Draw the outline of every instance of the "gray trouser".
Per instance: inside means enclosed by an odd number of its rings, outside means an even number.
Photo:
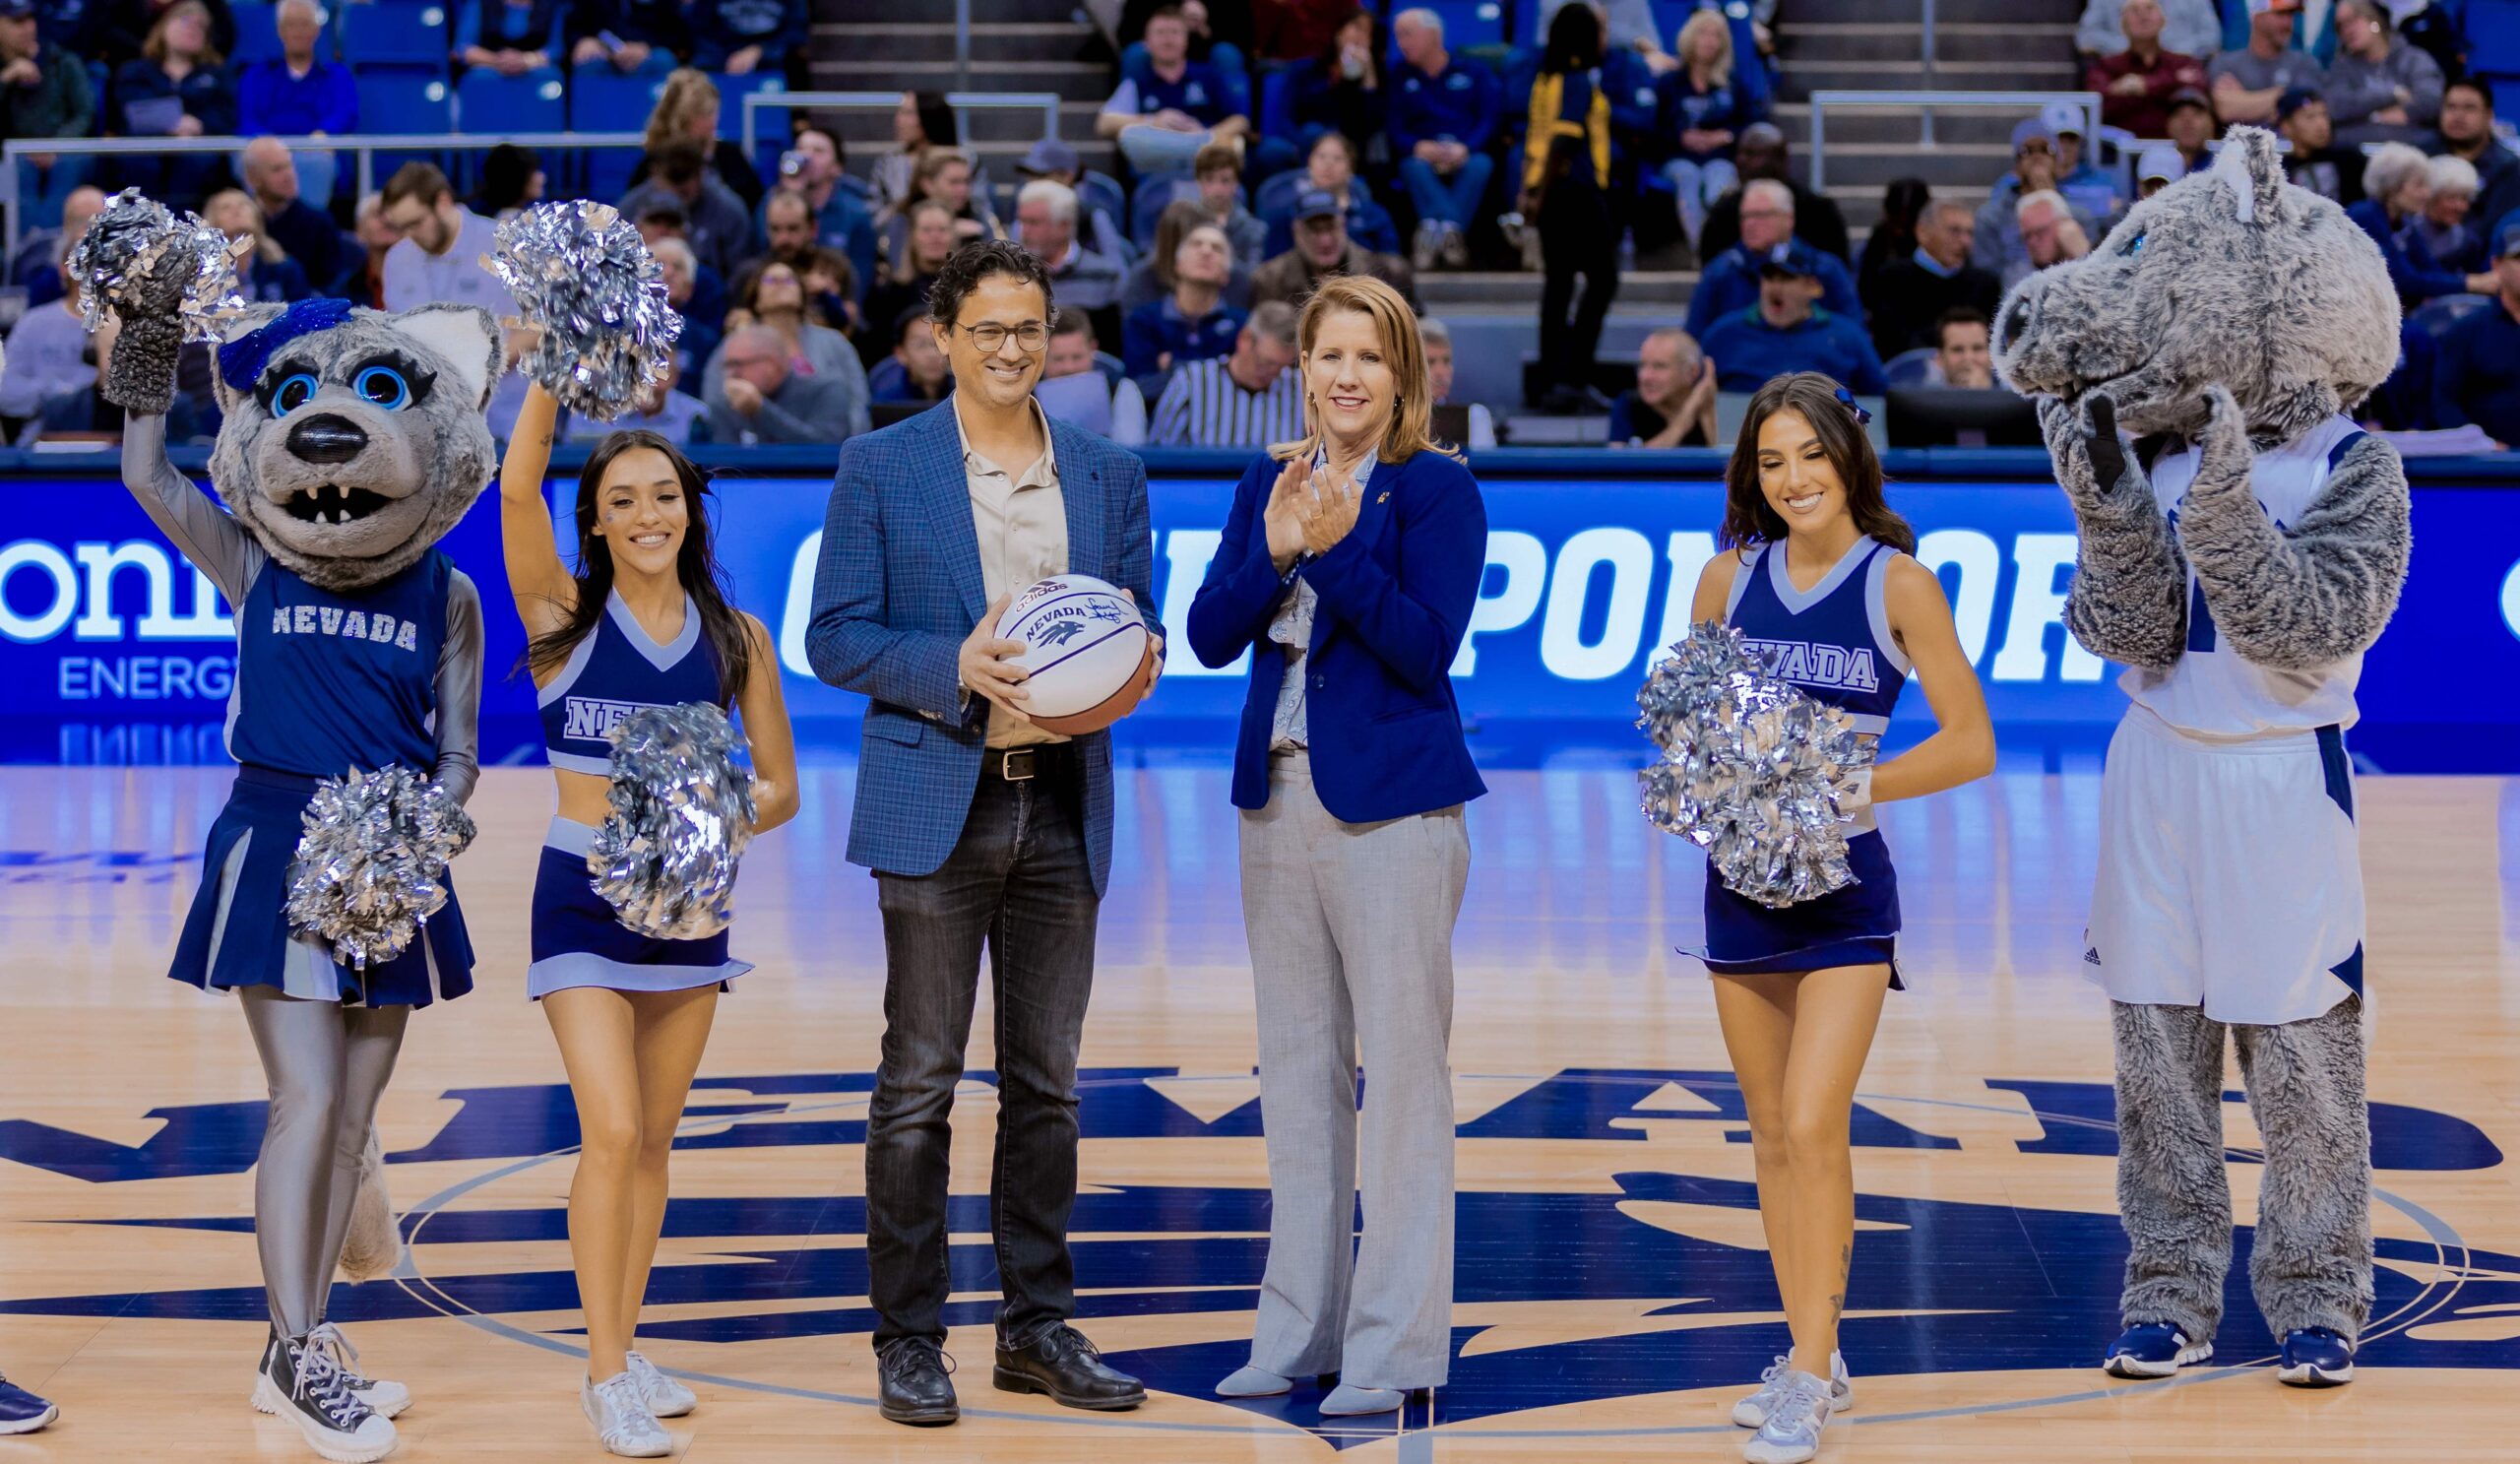
[[[410,1009],[407,1006],[370,1007],[289,997],[272,987],[247,987],[238,993],[267,1078],[271,1101],[255,1179],[255,1229],[272,1322],[284,1337],[299,1337],[324,1320],[333,1277],[348,1227],[368,1129],[395,1064]]]
[[[2195,1007],[2112,1003],[2117,1065],[2118,1201],[2130,1246],[2121,1305],[2124,1323],[2169,1322],[2200,1342],[2213,1336],[2222,1314],[2234,1227],[2222,1130],[2225,1033],[2237,1048],[2248,1100],[2264,1143],[2265,1162],[2250,1269],[2253,1295],[2276,1339],[2301,1328],[2327,1327],[2354,1341],[2368,1316],[2373,1295],[2373,1244],[2368,1215],[2371,1176],[2361,998],[2353,996],[2317,1018],[2268,1027],[2218,1023]]]
[[[1450,940],[1466,885],[1470,850],[1461,806],[1373,824],[1343,824],[1321,806],[1302,754],[1272,757],[1268,806],[1241,815],[1241,888],[1255,979],[1262,1110],[1273,1196],[1270,1244],[1255,1327],[1252,1366],[1290,1378],[1337,1370],[1350,1385],[1395,1389],[1432,1388],[1447,1380],[1454,1255],[1454,1124],[1448,1049],[1454,987]],[[1365,1077],[1360,1155],[1355,1061],[1360,1045]],[[1356,1243],[1354,1220],[1360,1156],[1364,1233]]]

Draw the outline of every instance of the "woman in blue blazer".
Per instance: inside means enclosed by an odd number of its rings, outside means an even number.
[[[1332,277],[1308,300],[1297,328],[1308,435],[1255,461],[1242,477],[1217,553],[1189,611],[1189,643],[1210,668],[1252,659],[1231,788],[1240,822],[1243,905],[1255,978],[1263,1117],[1273,1192],[1270,1249],[1249,1364],[1217,1385],[1225,1397],[1287,1393],[1296,1378],[1341,1373],[1321,1412],[1335,1417],[1387,1412],[1447,1378],[1453,1267],[1454,1129],[1448,1051],[1453,990],[1451,941],[1470,862],[1462,805],[1485,791],[1468,753],[1449,677],[1485,569],[1486,517],[1478,483],[1458,458],[1429,439],[1427,375],[1414,312],[1392,287],[1367,277]],[[1364,1238],[1351,1252],[1360,1146],[1354,1071],[1359,1048],[1368,1078],[1362,1114]]]

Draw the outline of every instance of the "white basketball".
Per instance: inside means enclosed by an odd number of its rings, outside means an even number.
[[[1018,594],[996,623],[999,638],[1026,643],[1028,651],[1009,660],[1027,671],[1028,717],[1047,730],[1068,734],[1099,730],[1126,715],[1144,694],[1153,668],[1152,641],[1136,606],[1114,587],[1089,575],[1060,575],[1038,581]]]

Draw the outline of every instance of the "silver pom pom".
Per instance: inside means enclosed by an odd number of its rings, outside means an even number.
[[[610,813],[593,840],[588,859],[596,890],[615,909],[623,925],[639,933],[661,939],[697,939],[716,934],[728,925],[738,862],[757,819],[749,776],[737,760],[744,741],[716,706],[695,703],[639,709],[612,728]]]
[[[1810,900],[1857,881],[1847,863],[1846,831],[1837,811],[1835,787],[1843,776],[1873,765],[1874,748],[1845,714],[1771,676],[1749,651],[1739,630],[1711,621],[1694,627],[1651,672],[1638,694],[1639,725],[1664,752],[1640,774],[1643,810],[1650,822],[1708,851],[1711,869],[1727,888],[1773,909]]]
[[[420,926],[447,903],[446,866],[472,843],[476,826],[446,789],[413,770],[397,766],[321,782],[302,817],[304,832],[290,872],[286,911],[291,925],[327,941],[340,962],[360,970],[402,955]]]
[[[661,270],[634,225],[609,206],[584,201],[538,204],[498,226],[496,255],[484,261],[516,297],[522,319],[542,333],[522,368],[572,412],[608,422],[632,409],[648,388],[665,377],[683,320],[668,304]]]
[[[232,240],[192,213],[178,216],[134,188],[122,191],[93,221],[65,264],[65,275],[80,283],[82,319],[89,333],[101,328],[109,308],[118,305],[145,315],[169,310],[179,315],[188,341],[219,341],[220,324],[242,310],[244,302],[237,290],[237,261],[251,241]],[[147,289],[170,252],[188,261],[176,299],[153,299]]]

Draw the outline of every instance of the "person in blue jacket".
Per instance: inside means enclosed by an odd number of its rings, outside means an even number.
[[[1255,459],[1242,476],[1219,546],[1189,610],[1188,637],[1203,665],[1222,668],[1247,654],[1252,668],[1236,740],[1231,799],[1240,812],[1241,888],[1255,982],[1262,1112],[1272,1185],[1271,1236],[1249,1362],[1216,1386],[1222,1397],[1275,1396],[1325,1372],[1341,1374],[1318,1408],[1331,1417],[1392,1413],[1410,1393],[1443,1385],[1452,1349],[1454,1125],[1448,1047],[1453,998],[1451,943],[1471,859],[1463,806],[1485,791],[1466,745],[1449,670],[1463,643],[1485,564],[1486,509],[1470,469],[1429,435],[1429,390],[1416,315],[1399,292],[1370,277],[1334,276],[1312,294],[1297,326],[1306,436]],[[1354,1081],[1359,1050],[1368,1076],[1360,1121]],[[1359,1178],[1364,1201],[1361,1245],[1354,1227]]]
[[[1715,318],[1699,341],[1706,355],[1718,363],[1718,390],[1732,393],[1754,392],[1776,376],[1797,371],[1818,371],[1842,382],[1855,393],[1878,395],[1888,390],[1883,365],[1859,320],[1816,303],[1824,286],[1811,270],[1815,254],[1792,250],[1761,265],[1756,303]]]
[[[2428,299],[2458,293],[2491,294],[2497,287],[2493,273],[2469,274],[2439,266],[2414,226],[2430,202],[2429,161],[2423,153],[2409,145],[2392,143],[2379,147],[2362,169],[2365,198],[2347,209],[2348,216],[2370,235],[2379,248],[2402,304],[2410,310]]]
[[[1821,306],[1860,324],[1863,314],[1853,280],[1842,261],[1793,236],[1794,203],[1791,191],[1779,180],[1757,179],[1743,189],[1740,213],[1741,240],[1705,263],[1700,283],[1692,293],[1685,325],[1690,334],[1704,342],[1706,329],[1719,317],[1736,313],[1758,300],[1762,271],[1772,262],[1790,261],[1796,273],[1819,283]]]
[[[1669,152],[1662,163],[1662,173],[1671,183],[1683,228],[1694,251],[1701,236],[1711,204],[1739,184],[1733,155],[1740,130],[1760,119],[1758,105],[1735,76],[1731,31],[1719,11],[1698,10],[1682,28],[1677,40],[1679,66],[1657,80],[1660,141]]]
[[[1413,263],[1421,275],[1438,264],[1459,269],[1468,263],[1466,229],[1476,217],[1495,168],[1488,151],[1502,99],[1501,85],[1493,71],[1480,62],[1447,52],[1441,17],[1429,9],[1416,8],[1400,12],[1392,28],[1402,60],[1392,79],[1387,136],[1397,173],[1418,217]]]

